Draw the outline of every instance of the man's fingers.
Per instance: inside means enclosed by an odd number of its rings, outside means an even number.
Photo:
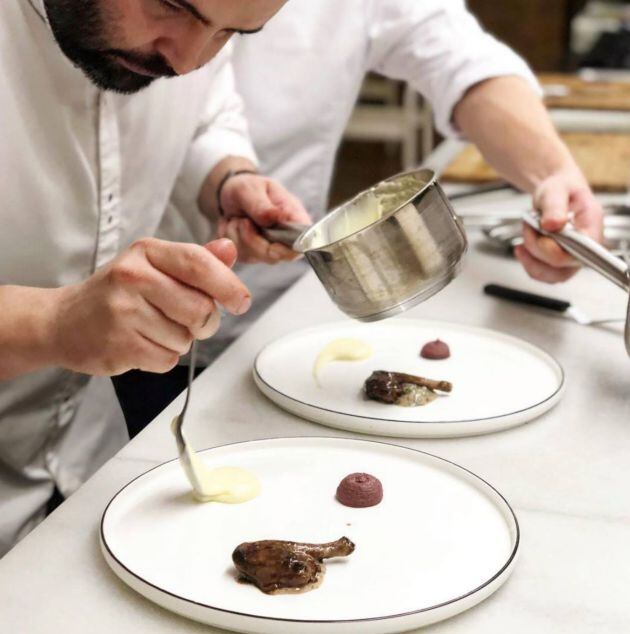
[[[302,258],[301,254],[280,243],[272,243],[269,248],[269,256],[272,262],[287,261],[292,261]]]
[[[203,327],[199,331],[196,335],[195,334],[196,339],[202,340],[207,339],[215,335],[218,330],[219,330],[221,322],[221,313],[219,309],[215,307],[215,310],[209,315],[207,320]]]
[[[541,226],[548,231],[557,231],[562,229],[568,220],[569,208],[569,192],[566,186],[560,183],[556,186],[552,183],[545,183],[542,189],[536,192],[534,199],[534,203],[536,207],[541,213]]]
[[[148,372],[159,373],[163,373],[167,372],[175,367],[179,361],[180,355],[176,352],[165,348],[148,338],[143,334],[138,331],[137,337],[135,358],[141,361],[135,368]]]
[[[260,177],[250,178],[239,181],[235,180],[233,188],[229,193],[232,200],[232,209],[236,208],[237,214],[232,215],[246,216],[252,218],[259,226],[269,226],[278,222],[277,216],[279,211],[269,197],[267,193],[266,183],[266,179]]]
[[[278,182],[262,177],[250,177],[239,179],[235,178],[234,183],[230,183],[230,188],[226,195],[230,203],[228,207],[232,216],[245,216],[251,218],[257,225],[265,227],[280,223],[294,222],[292,223],[311,224],[312,220],[301,202]]]
[[[550,266],[558,268],[577,268],[576,261],[553,240],[553,238],[541,235],[528,225],[523,225],[523,232],[524,246],[534,258]]]
[[[234,177],[228,181],[224,188],[222,198],[224,210],[229,218],[249,218],[260,227],[267,227],[282,223],[292,223],[310,224],[312,220],[301,202],[280,184],[273,180],[261,176],[243,175]],[[233,238],[226,225],[220,225],[220,235]],[[282,252],[281,259],[288,259],[287,253]],[[240,259],[245,259],[242,253]]]
[[[162,312],[145,300],[144,304],[141,309],[140,320],[138,331],[153,342],[165,349],[177,353],[181,355],[187,352],[193,339],[193,337],[189,329],[182,325],[171,320],[167,317]]]
[[[159,310],[169,319],[185,327],[196,337],[211,313],[215,310],[215,304],[209,296],[202,292],[179,282],[158,270],[154,268],[149,272],[149,277],[139,282],[139,289],[141,294],[148,302]]]
[[[221,217],[218,222],[217,227],[217,237],[220,239],[227,238],[227,234],[226,230],[228,222],[227,218]]]
[[[569,220],[579,231],[596,239],[601,239],[603,222],[601,207],[592,193],[578,167],[569,163],[562,169],[551,175],[539,186],[534,195],[534,205],[541,213],[541,228],[549,234],[562,230]],[[524,244],[515,250],[516,255],[532,278],[548,282],[556,282],[565,280],[572,276],[579,268],[575,259],[562,249],[552,237],[541,235],[525,224],[523,231]]]
[[[270,242],[261,235],[255,225],[248,219],[242,219],[238,221],[239,223],[239,235],[242,243],[247,252],[248,259],[273,264],[282,261],[290,261],[295,259],[300,256],[291,249],[283,244]]]
[[[238,254],[237,248],[232,240],[227,239],[222,239],[214,240],[205,244],[205,248],[227,266],[227,267],[232,268],[237,260]]]
[[[578,268],[555,268],[544,263],[534,257],[522,245],[516,247],[514,250],[515,255],[527,272],[529,276],[536,280],[548,283],[556,283],[566,281],[577,272]]]
[[[300,200],[288,191],[279,183],[273,180],[267,180],[267,190],[270,201],[279,209],[277,222],[306,224],[308,225],[312,224],[312,218]]]
[[[259,259],[272,264],[281,261],[290,261],[296,259],[299,255],[287,246],[279,243],[270,242],[261,235],[258,230],[252,222],[248,220],[241,220],[240,233],[244,243],[250,247],[252,254]]]
[[[233,244],[237,245],[237,251],[243,260],[244,254],[245,256],[243,246],[240,241],[239,224],[241,220],[240,218],[230,218],[225,224],[225,228],[224,230],[226,238],[230,240]]]
[[[244,314],[251,305],[251,294],[234,272],[204,247],[197,245],[168,242],[151,238],[139,241],[138,246],[144,249],[147,259],[157,269],[183,283],[199,290],[215,300],[233,314]]]
[[[159,324],[156,331],[151,321],[151,332],[140,329],[146,337],[166,348],[176,351],[181,355],[187,352],[193,339],[206,339],[216,334],[221,322],[221,314],[215,303],[206,295],[192,288],[184,286],[156,270],[156,274],[162,277],[161,284],[149,284],[142,292],[144,298],[152,308],[175,326],[175,330],[171,334],[171,329]],[[176,338],[169,339],[170,335]]]
[[[271,243],[261,235],[253,223],[248,219],[243,219],[239,221],[237,229],[239,234],[239,237],[247,255],[247,259],[271,263],[277,262],[280,257],[270,253]]]
[[[262,263],[273,264],[283,261],[291,261],[300,256],[285,245],[270,242],[261,234],[258,227],[248,218],[231,218],[226,225],[226,235],[237,244],[240,261],[246,263]]]

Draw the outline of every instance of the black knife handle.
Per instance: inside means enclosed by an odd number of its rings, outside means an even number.
[[[544,308],[560,312],[564,312],[571,307],[570,302],[518,290],[495,284],[489,284],[484,287],[484,292],[488,295],[516,302]]]

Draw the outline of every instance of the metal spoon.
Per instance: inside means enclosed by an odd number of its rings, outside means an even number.
[[[194,451],[188,444],[183,432],[183,426],[186,413],[189,404],[194,376],[197,347],[197,341],[193,341],[190,349],[190,353],[188,379],[185,401],[181,412],[172,420],[172,430],[175,437],[178,449],[180,462],[196,494],[200,497],[204,496],[202,485],[199,481],[196,473],[191,462],[189,451]]]

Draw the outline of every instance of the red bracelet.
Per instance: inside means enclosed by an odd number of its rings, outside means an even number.
[[[258,175],[258,172],[252,170],[244,169],[242,170],[229,170],[222,178],[217,188],[216,195],[217,208],[220,216],[225,217],[225,212],[221,203],[221,194],[224,187],[228,180],[233,177],[240,175],[247,174]]]

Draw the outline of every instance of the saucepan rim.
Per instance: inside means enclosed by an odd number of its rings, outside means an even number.
[[[327,249],[348,239],[363,234],[392,216],[406,206],[425,194],[429,189],[438,184],[438,178],[436,172],[428,168],[418,168],[401,172],[380,181],[368,188],[357,194],[331,211],[301,234],[293,246],[293,250],[303,254],[312,253]],[[304,248],[304,244],[321,225],[327,222],[331,222],[331,218],[339,214],[348,207],[354,204],[360,199],[368,195],[384,184],[407,176],[423,174],[427,176],[426,181],[414,194],[390,210],[380,218],[360,229],[341,238],[317,247]]]

